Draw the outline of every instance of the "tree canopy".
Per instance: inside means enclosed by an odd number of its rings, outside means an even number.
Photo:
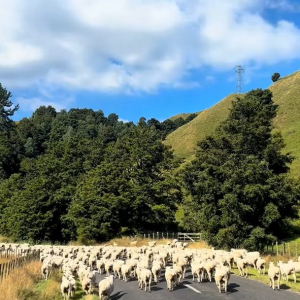
[[[273,82],[275,82],[279,80],[280,76],[280,74],[276,72],[276,73],[273,74],[271,78]]]
[[[11,118],[18,107],[12,108],[11,93],[0,86],[1,121],[0,136],[0,233],[11,237],[16,240],[63,242],[79,239],[86,242],[106,240],[111,237],[124,233],[131,234],[151,230],[176,229],[175,212],[182,196],[179,184],[173,173],[177,165],[170,149],[162,143],[162,139],[181,124],[171,121],[160,122],[155,119],[147,120],[142,117],[136,126],[133,122],[125,123],[119,120],[118,114],[112,113],[106,117],[101,110],[95,111],[88,109],[72,109],[58,112],[52,107],[41,106],[28,118],[24,118],[16,123]]]
[[[286,176],[292,159],[291,155],[281,153],[284,145],[281,135],[278,133],[272,134],[272,120],[276,115],[277,107],[272,100],[271,91],[258,89],[250,92],[234,101],[229,117],[217,130],[216,134],[206,138],[198,144],[196,159],[186,167],[182,174],[185,187],[192,196],[192,200],[186,203],[184,223],[189,230],[201,231],[207,240],[213,245],[221,247],[229,247],[243,246],[249,248],[257,248],[269,241],[274,241],[275,237],[280,237],[287,228],[289,219],[297,216],[297,207],[299,195],[293,181]]]

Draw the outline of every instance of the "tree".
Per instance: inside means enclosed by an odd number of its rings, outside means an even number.
[[[279,80],[280,76],[280,74],[276,72],[276,73],[273,74],[271,78],[273,82],[275,82]]]
[[[18,169],[19,163],[19,159],[18,152],[20,145],[16,133],[15,128],[15,124],[11,118],[18,109],[20,107],[17,105],[12,109],[13,104],[10,100],[11,96],[11,92],[9,92],[0,84],[0,181],[5,178],[9,177],[10,175]]]
[[[8,131],[10,128],[12,124],[12,120],[9,118],[18,110],[19,106],[20,105],[17,105],[13,108],[12,109],[13,103],[9,100],[12,96],[11,92],[7,91],[6,89],[2,87],[1,82],[0,85],[0,131]]]
[[[157,133],[154,128],[145,126],[143,124],[132,129],[124,136],[118,139],[116,143],[109,146],[102,162],[94,169],[84,176],[76,191],[75,198],[71,205],[67,218],[74,228],[75,234],[81,241],[98,240],[106,240],[123,232],[134,233],[150,230],[169,229],[176,227],[174,217],[177,203],[181,202],[181,194],[178,182],[171,172],[175,167],[172,154],[167,146],[163,145],[157,138]]]
[[[185,187],[191,195],[192,200],[185,205],[185,219],[186,229],[201,231],[210,244],[228,248],[242,245],[248,248],[258,249],[265,243],[283,235],[288,225],[289,218],[297,217],[297,205],[299,198],[295,187],[295,183],[286,176],[292,159],[289,154],[281,154],[284,145],[280,133],[272,135],[272,121],[276,115],[277,107],[273,102],[271,91],[258,89],[247,93],[245,97],[235,100],[227,120],[221,124],[216,133],[199,142],[196,159],[186,167],[182,174]]]

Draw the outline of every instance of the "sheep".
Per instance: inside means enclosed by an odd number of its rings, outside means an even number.
[[[151,270],[154,278],[154,282],[156,282],[157,283],[161,273],[161,263],[159,261],[155,261],[153,264],[152,268]]]
[[[109,276],[99,282],[99,296],[100,300],[109,300],[110,296],[112,293],[114,289],[114,276],[112,275]]]
[[[70,292],[71,294],[70,287],[70,281],[65,277],[63,277],[61,285],[61,290],[63,297],[64,300],[70,298]]]
[[[96,263],[96,267],[98,271],[99,274],[103,274],[101,273],[104,272],[105,268],[105,265],[103,259],[99,259],[101,260],[97,260]]]
[[[183,278],[183,270],[181,266],[179,265],[174,265],[173,268],[177,275],[177,278],[175,282],[175,285],[179,285],[181,282]]]
[[[44,262],[41,268],[41,271],[43,278],[47,280],[52,270],[52,265],[51,263],[46,261],[45,264]]]
[[[124,266],[124,261],[120,260],[116,260],[115,262],[114,260],[113,267],[113,272],[116,279],[118,275],[119,280],[120,278],[121,280],[121,268],[123,264]]]
[[[191,264],[191,272],[193,277],[193,281],[195,281],[195,275],[197,275],[198,279],[199,284],[201,281],[202,283],[202,277],[200,276],[201,272],[201,271],[203,267],[202,263],[194,262],[192,263]]]
[[[288,281],[288,275],[293,274],[294,281],[296,284],[296,274],[294,265],[289,263],[283,263],[282,261],[278,261],[278,264],[277,264],[280,269],[282,277],[284,278],[285,276],[285,280]]]
[[[265,271],[266,263],[265,259],[259,258],[258,259],[256,262],[256,269],[257,269],[259,274],[261,274],[261,273],[263,269],[263,274],[265,274]]]
[[[130,276],[132,269],[130,265],[126,263],[127,264],[123,264],[121,267],[121,271],[122,275],[124,281],[127,282],[127,278]]]
[[[86,294],[91,294],[92,290],[92,289],[95,285],[95,273],[93,272],[89,272],[86,274],[84,274],[82,281],[82,290],[85,291]]]
[[[275,289],[275,279],[279,280],[278,281],[278,291],[280,288],[280,286],[281,272],[279,267],[274,266],[274,263],[270,261],[268,273],[268,277],[270,282],[270,287],[272,287],[274,291]]]
[[[109,276],[110,274],[110,270],[112,270],[113,265],[113,261],[109,261],[111,260],[105,262],[105,266],[106,276]]]
[[[248,274],[247,261],[248,260],[244,259],[238,258],[236,262],[237,264],[238,269],[240,274],[240,276],[242,276],[247,275],[245,276],[246,278]],[[246,269],[246,273],[245,271]]]
[[[170,267],[166,267],[165,276],[165,277],[167,284],[167,288],[169,291],[173,291],[174,289],[174,287],[177,282],[178,276],[175,270]]]
[[[149,270],[147,269],[143,269],[140,271],[139,278],[139,285],[142,290],[144,285],[145,285],[145,291],[147,291],[147,282],[148,284],[148,289],[150,293],[151,291],[152,274],[153,273]]]
[[[294,269],[295,267],[295,272],[298,273],[300,272],[300,262],[295,262],[291,260],[289,260],[288,263],[293,265]]]
[[[212,279],[212,275],[215,269],[215,262],[213,261],[207,261],[204,265],[204,267],[202,271],[202,279],[204,275],[204,271],[205,271],[208,277],[208,279],[211,283]]]
[[[228,282],[230,278],[230,271],[229,267],[225,266],[218,266],[216,267],[215,276],[215,281],[220,293],[222,292],[222,286],[224,283],[224,290],[226,294],[227,292],[227,290]]]

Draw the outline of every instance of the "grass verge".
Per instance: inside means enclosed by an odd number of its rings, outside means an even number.
[[[280,284],[280,289],[287,290],[291,290],[296,292],[300,292],[300,274],[296,274],[296,283],[294,283],[294,282],[291,275],[289,277],[289,281],[284,281],[286,280],[281,279]],[[263,276],[263,274],[258,274],[258,270],[249,267],[248,271],[248,275],[247,279],[258,281],[262,283],[267,284],[269,285],[269,281],[267,273],[268,273],[268,268],[266,268],[266,272]],[[269,256],[271,255],[264,257],[268,265],[271,260],[275,265],[280,260],[284,262],[286,262],[290,259],[297,260],[296,257],[282,256],[283,255],[273,256]],[[234,275],[240,276],[237,268],[232,268],[231,270]]]

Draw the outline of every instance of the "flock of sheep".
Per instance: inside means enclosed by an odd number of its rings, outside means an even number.
[[[210,281],[214,278],[219,292],[227,292],[227,288],[230,278],[231,268],[235,263],[241,276],[247,277],[249,267],[255,268],[259,274],[265,274],[266,262],[258,252],[249,252],[244,249],[233,249],[229,252],[221,250],[209,249],[186,249],[187,244],[174,240],[165,245],[156,245],[156,242],[149,242],[149,246],[136,247],[133,242],[131,247],[105,246],[21,246],[25,254],[35,250],[40,251],[40,259],[42,263],[41,273],[46,280],[54,267],[63,271],[61,290],[64,300],[74,296],[76,289],[76,278],[78,278],[85,294],[90,294],[98,287],[100,300],[108,300],[114,289],[114,278],[127,282],[133,278],[137,278],[139,288],[150,292],[152,282],[157,283],[163,271],[168,290],[173,291],[185,278],[186,271],[190,268],[193,279],[199,282]],[[291,261],[287,263],[279,261],[276,267],[273,262],[269,263],[268,275],[270,286],[275,289],[275,280],[279,290],[281,277],[288,281],[288,276],[292,275],[296,283],[296,273],[300,271],[300,262]],[[96,274],[106,274],[105,278],[96,285]],[[0,251],[7,250],[8,246],[4,244],[0,246]]]

